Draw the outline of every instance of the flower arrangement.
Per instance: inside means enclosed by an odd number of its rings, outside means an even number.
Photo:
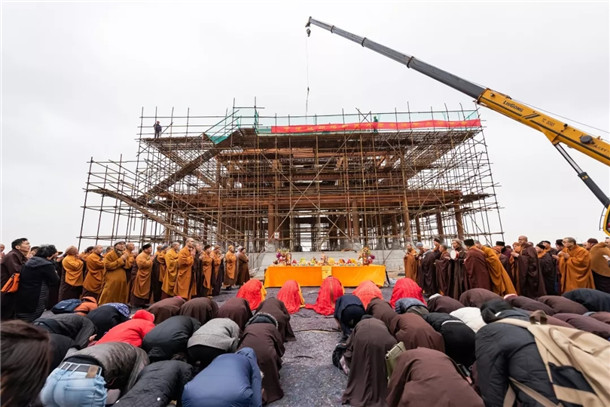
[[[363,265],[368,265],[372,263],[375,258],[375,257],[371,252],[368,246],[364,246],[358,255],[358,262],[362,264]]]
[[[292,263],[292,259],[290,251],[286,248],[281,248],[283,249],[278,249],[276,255],[276,260],[272,263],[276,264],[281,265],[286,265],[290,266]]]

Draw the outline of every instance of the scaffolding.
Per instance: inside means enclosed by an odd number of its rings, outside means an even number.
[[[489,243],[504,237],[483,130],[477,110],[372,113],[302,116],[263,116],[261,107],[233,107],[221,116],[183,115],[176,115],[173,108],[170,115],[146,115],[141,111],[138,139],[138,152],[135,160],[90,160],[85,190],[79,245],[108,244],[121,240],[143,243],[166,243],[192,237],[200,241],[225,247],[230,244],[243,245],[250,253],[272,251],[280,247],[295,251],[312,251],[358,249],[364,245],[381,250],[403,248],[406,242],[429,241],[438,236],[446,240],[472,238]],[[152,125],[158,120],[165,126],[161,135],[156,138]]]

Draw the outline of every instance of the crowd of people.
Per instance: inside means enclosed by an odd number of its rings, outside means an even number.
[[[349,294],[332,275],[324,279],[315,304],[306,304],[297,281],[287,281],[275,297],[268,297],[260,281],[250,279],[245,251],[231,247],[224,256],[218,247],[204,246],[188,238],[181,249],[179,243],[158,247],[154,254],[150,245],[144,245],[136,256],[134,245],[119,242],[110,248],[95,246],[80,254],[74,246],[60,254],[51,244],[31,249],[27,239],[14,240],[11,251],[2,257],[2,286],[19,273],[18,290],[2,293],[1,355],[2,375],[0,394],[1,406],[167,406],[175,402],[184,406],[259,406],[279,400],[285,395],[279,378],[286,342],[297,340],[290,323],[291,315],[304,307],[337,320],[338,344],[327,360],[348,376],[341,403],[356,406],[403,406],[444,405],[467,406],[610,405],[610,390],[599,377],[610,377],[610,294],[605,285],[610,277],[610,238],[601,243],[591,240],[582,248],[570,237],[555,243],[564,247],[551,249],[548,241],[535,246],[524,235],[511,248],[499,242],[492,249],[472,240],[452,241],[452,251],[438,238],[430,251],[417,244],[406,249],[404,278],[397,279],[388,302],[377,285],[365,280]],[[566,343],[578,343],[579,355],[550,360],[532,326],[557,329]],[[218,304],[213,297],[236,286],[242,286],[236,296]],[[550,256],[549,267],[542,264]]]

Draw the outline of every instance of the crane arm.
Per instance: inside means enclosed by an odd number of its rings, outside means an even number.
[[[610,144],[599,138],[595,138],[552,117],[536,111],[524,104],[514,101],[508,96],[496,91],[483,87],[419,60],[413,56],[398,52],[383,45],[314,19],[310,17],[306,26],[315,25],[361,45],[383,55],[472,97],[479,104],[542,132],[554,144],[563,143],[605,164],[610,166]]]

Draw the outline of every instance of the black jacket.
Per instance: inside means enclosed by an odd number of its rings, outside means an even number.
[[[108,305],[103,305],[91,311],[86,316],[95,326],[97,331],[96,340],[98,340],[113,327],[130,319],[129,318],[120,313],[115,307]]]
[[[563,294],[563,296],[584,306],[590,311],[598,312],[603,311],[610,312],[610,294],[598,290],[587,288],[580,288],[569,291]]]
[[[34,325],[37,325],[51,333],[63,335],[68,337],[74,340],[76,349],[81,349],[87,347],[89,344],[89,338],[96,333],[96,328],[92,321],[85,317],[78,314],[60,314],[58,315],[51,315],[47,317],[41,317],[34,321]]]
[[[493,322],[482,327],[476,334],[476,361],[478,376],[478,386],[485,403],[486,407],[502,407],[505,395],[508,389],[510,377],[535,390],[555,403],[558,403],[548,376],[547,371],[538,351],[533,335],[524,328],[497,322]],[[527,321],[528,317],[518,310],[505,310],[496,315],[498,319],[509,318],[515,318]],[[535,401],[516,388],[514,388],[518,401],[524,407],[534,407],[539,405]]]
[[[433,328],[443,336],[445,347],[445,353],[457,363],[464,365],[465,367],[469,367],[475,362],[475,332],[461,320],[446,313],[433,312],[422,316]]]
[[[170,360],[175,354],[182,353],[186,353],[188,341],[195,331],[201,326],[200,322],[191,317],[181,315],[177,315],[169,318],[158,325],[154,329],[147,333],[143,339],[142,348],[147,352],[151,361]]]
[[[35,311],[39,301],[43,282],[50,286],[59,283],[59,277],[55,270],[55,266],[53,262],[44,258],[38,257],[33,257],[25,263],[21,271],[20,278],[19,287],[16,298],[16,310],[20,313],[32,313]]]
[[[191,380],[193,376],[193,367],[185,362],[174,360],[168,360],[153,363],[145,367],[141,372],[135,384],[130,391],[120,398],[118,406],[127,407],[166,407],[173,400],[180,400],[185,384]]]

